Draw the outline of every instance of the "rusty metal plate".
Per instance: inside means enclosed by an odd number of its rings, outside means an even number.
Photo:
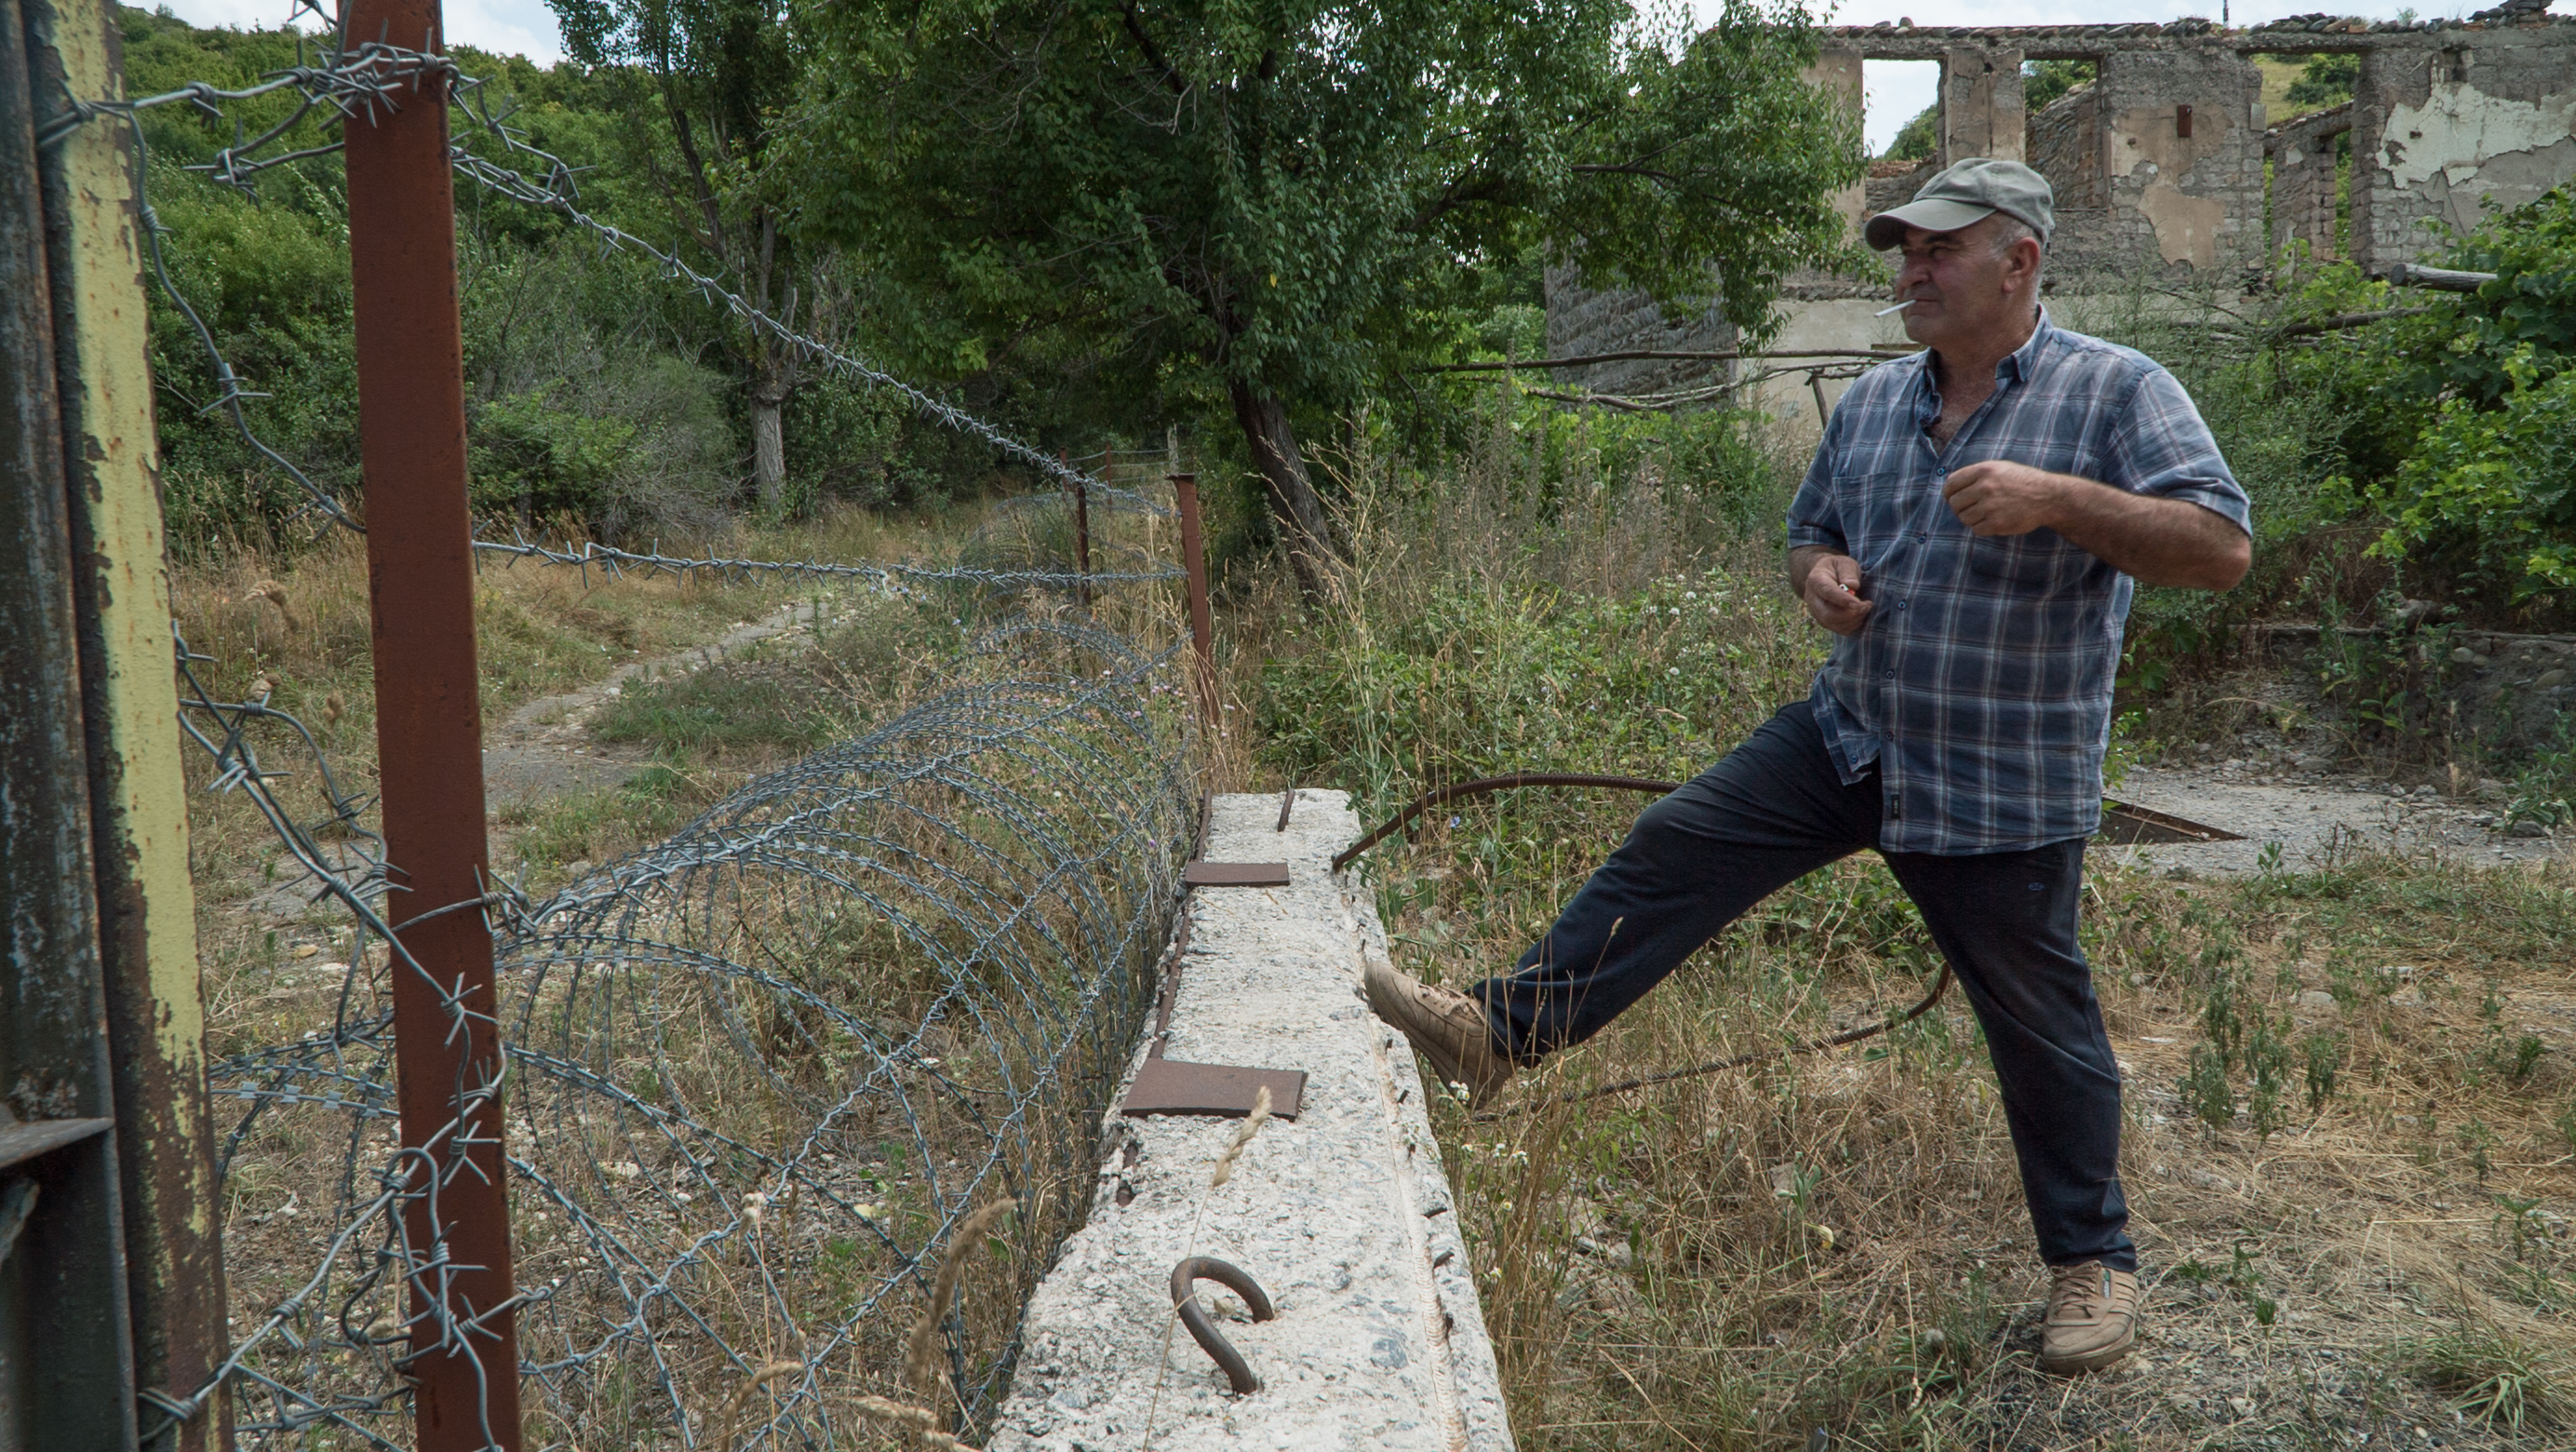
[[[113,1129],[115,1120],[103,1117],[61,1119],[22,1122],[8,1116],[5,1108],[0,1108],[0,1169]]]
[[[1292,1120],[1297,1117],[1307,1076],[1305,1071],[1264,1069],[1153,1058],[1144,1063],[1121,1105],[1121,1113],[1132,1117],[1159,1114],[1192,1114],[1239,1118],[1249,1115],[1260,1087],[1270,1087],[1273,1117]]]
[[[2183,818],[2106,798],[2097,839],[2113,845],[2199,843],[2243,840],[2240,835]]]
[[[1289,885],[1289,871],[1286,863],[1226,863],[1194,861],[1185,866],[1184,882],[1187,887],[1284,887]]]

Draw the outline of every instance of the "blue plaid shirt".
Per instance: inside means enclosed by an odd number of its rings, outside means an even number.
[[[1997,366],[1996,390],[1942,449],[1928,433],[1943,411],[1927,351],[1870,369],[1841,400],[1787,519],[1790,546],[1823,545],[1858,560],[1873,609],[1857,636],[1837,637],[1812,691],[1816,717],[1845,784],[1858,784],[1876,762],[1885,799],[1880,845],[1888,850],[1954,855],[2021,850],[2097,831],[2114,678],[2134,581],[2051,530],[1979,539],[1954,515],[1941,494],[1948,471],[1976,461],[2008,460],[2148,495],[2193,501],[2247,527],[2248,501],[2187,394],[2167,370],[2135,351],[2054,327],[2043,314],[2031,339]]]

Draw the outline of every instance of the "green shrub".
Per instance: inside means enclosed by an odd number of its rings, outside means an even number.
[[[2462,583],[2507,586],[2518,601],[2548,590],[2576,587],[2576,372],[2541,378],[2532,348],[2525,344],[2508,364],[2508,376],[2519,381],[2491,408],[2478,408],[2467,397],[2452,397],[2420,436],[2416,448],[2380,494],[2394,515],[2377,548],[2392,555],[2411,551],[2445,556]]]

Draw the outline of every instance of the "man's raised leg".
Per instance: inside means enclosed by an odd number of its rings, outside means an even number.
[[[1874,773],[1855,786],[1841,783],[1807,702],[1786,706],[1720,762],[1644,811],[1621,847],[1597,870],[1512,974],[1487,980],[1466,994],[1423,984],[1372,962],[1367,989],[1378,1015],[1403,1030],[1442,1076],[1466,1084],[1479,1104],[1509,1079],[1513,1068],[1588,1038],[1638,999],[1735,918],[1781,886],[1876,841],[1881,798]],[[1473,1029],[1481,1019],[1487,1034],[1479,1043]]]

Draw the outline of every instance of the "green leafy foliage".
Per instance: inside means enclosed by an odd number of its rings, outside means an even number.
[[[1919,112],[1900,128],[1883,155],[1885,159],[1919,161],[1931,159],[1939,150],[1939,109],[1936,105]]]
[[[1012,353],[1061,358],[1082,371],[1105,418],[1136,429],[1174,415],[1227,417],[1285,513],[1309,525],[1295,432],[1311,433],[1402,387],[1398,374],[1471,348],[1496,302],[1491,274],[1526,276],[1552,248],[1590,280],[1641,286],[1664,300],[1764,327],[1775,282],[1790,268],[1840,255],[1840,227],[1827,198],[1862,167],[1851,117],[1795,78],[1816,44],[1803,12],[1732,3],[1703,31],[1670,16],[1649,27],[1612,0],[1553,5],[1400,0],[1360,8],[1173,0],[1154,4],[876,1],[823,8],[812,17],[819,55],[799,120],[805,215],[828,234],[864,249],[924,301],[899,319],[911,360],[954,377]]]
[[[2098,75],[2098,62],[2080,60],[2050,59],[2024,63],[2024,102],[2026,114],[2034,115],[2073,90],[2091,83]]]
[[[2300,75],[2287,89],[2286,99],[2294,105],[2315,108],[2330,107],[2354,99],[2361,57],[2354,53],[2316,54],[2307,58]]]

